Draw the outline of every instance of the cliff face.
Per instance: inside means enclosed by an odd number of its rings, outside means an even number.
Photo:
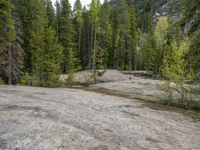
[[[134,0],[137,12],[138,25],[142,30],[144,32],[148,32],[146,29],[148,25],[147,20],[149,16],[150,18],[148,19],[153,19],[153,21],[155,24],[159,16],[167,16],[174,22],[176,22],[181,17],[181,13],[183,9],[183,7],[179,0]]]
[[[146,13],[151,12],[153,16],[154,20],[155,19],[161,16],[166,16],[170,17],[174,21],[179,19],[181,15],[181,12],[183,8],[182,4],[178,1],[180,0],[135,0],[135,2],[138,12],[139,15],[141,15],[141,13]]]
[[[181,13],[183,9],[183,5],[180,2],[180,0],[126,0],[128,4],[133,3],[134,3],[136,8],[137,14],[137,19],[138,27],[144,32],[148,32],[148,29],[149,23],[153,21],[155,24],[159,16],[167,16],[174,22],[178,21],[181,17]],[[110,4],[112,7],[112,9],[116,9],[119,5],[119,1],[121,0],[111,0],[110,3]]]
[[[183,5],[180,1],[181,0],[158,0],[160,1],[156,4],[154,5],[157,5],[155,9],[155,13],[153,17],[154,21],[155,22],[156,22],[158,17],[163,16],[167,16],[174,22],[181,20],[179,19],[184,20],[181,25],[182,28],[185,33],[191,32],[191,28],[193,28],[193,26],[198,26],[200,27],[197,22],[200,22],[199,16],[200,16],[198,12],[199,10],[197,9],[200,8],[200,1],[198,7],[199,8],[195,8],[195,7],[192,9],[190,11],[194,12],[190,14],[192,14],[190,17],[184,18],[182,14],[184,10],[185,9]],[[196,27],[196,28],[194,27],[195,28],[193,32],[192,30],[191,36],[198,37],[200,37],[200,28]]]
[[[178,20],[181,16],[181,12],[183,8],[182,4],[178,1],[180,0],[160,0],[156,9],[156,11],[154,17],[155,18],[159,17],[160,16],[167,16],[169,17],[174,21]]]

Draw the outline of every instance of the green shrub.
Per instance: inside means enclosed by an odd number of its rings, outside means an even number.
[[[195,94],[199,94],[200,96],[200,87],[198,86],[193,86],[195,87],[191,87],[191,93]]]
[[[51,78],[47,78],[49,79],[45,81],[46,80],[39,80],[39,78],[35,76],[31,76],[27,73],[25,73],[21,78],[20,84],[22,85],[31,86],[47,87],[53,87],[51,88],[58,87],[62,84],[61,83],[57,75],[53,75],[49,77]]]
[[[70,87],[79,85],[79,82],[71,79],[69,78],[68,77],[65,81],[65,85],[70,86]]]
[[[59,79],[57,75],[54,75],[50,77],[47,81],[42,83],[42,86],[45,87],[49,87],[53,88],[61,86],[61,81],[60,83]]]
[[[0,78],[0,85],[1,85],[5,84],[3,80]]]
[[[21,76],[20,83],[21,85],[25,85],[29,86],[32,85],[33,80],[32,76],[31,76],[27,73],[23,73],[25,74]]]
[[[184,59],[184,53],[186,46],[187,48],[188,43],[184,41],[182,41],[178,44],[174,41],[172,44],[172,49],[167,52],[164,57],[163,62],[163,66],[162,71],[167,80],[164,82],[163,86],[164,92],[166,97],[164,99],[164,103],[167,104],[184,108],[189,109],[199,109],[200,107],[200,100],[196,100],[194,99],[196,92],[194,92],[193,85],[189,85],[188,83],[191,83],[194,79],[195,78],[194,74],[189,65]]]
[[[164,105],[173,106],[181,108],[193,110],[198,110],[199,112],[200,108],[200,101],[196,100],[190,100],[184,101],[184,104],[183,101],[179,98],[173,100],[175,101],[170,101],[170,100],[166,98],[167,99],[163,99],[163,101],[162,101]]]
[[[20,83],[21,85],[30,86],[42,86],[43,85],[41,81],[40,82],[36,76],[32,76],[27,73],[26,73],[22,76],[21,77]]]

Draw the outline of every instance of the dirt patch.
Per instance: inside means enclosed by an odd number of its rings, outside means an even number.
[[[119,91],[104,89],[106,88],[95,88],[97,89],[91,88],[78,88],[86,91],[97,92],[95,93],[100,93],[108,95],[120,97],[125,98],[140,100],[143,103],[142,106],[147,107],[148,107],[155,110],[164,111],[177,112],[189,117],[190,117],[196,121],[200,121],[200,111],[185,110],[185,109],[175,107],[167,106],[162,103],[162,101],[158,101],[152,100],[152,101],[148,98],[150,97],[143,97],[143,98],[139,96],[137,97],[132,97],[128,94],[124,93],[120,93]],[[122,106],[125,107],[132,107],[132,105],[125,105],[127,106]]]
[[[185,109],[174,107],[169,106],[165,106],[165,105],[153,102],[152,103],[148,102],[147,102],[143,104],[143,106],[148,107],[155,110],[163,111],[167,111],[180,113],[184,115],[192,118],[193,120],[194,118],[194,122],[198,122],[199,121],[200,123],[200,111],[185,110]]]
[[[0,105],[0,111],[6,111],[19,110],[36,110],[36,111],[40,110],[40,107],[32,107],[26,106],[12,105]]]

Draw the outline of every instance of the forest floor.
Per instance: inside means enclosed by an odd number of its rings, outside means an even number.
[[[185,110],[175,111],[169,108],[154,104],[151,105],[143,101],[132,98],[132,99],[106,93],[97,93],[96,90],[92,91],[88,91],[80,89],[56,88],[57,89],[32,87],[12,86],[0,86],[0,149],[5,150],[93,150],[145,150],[149,149],[162,150],[199,150],[200,144],[200,121],[198,118],[200,114],[197,112],[190,112],[198,117],[190,117],[184,114]],[[113,76],[112,80],[118,80],[118,84],[113,81],[108,83],[99,83],[90,89],[100,88],[107,88],[114,87],[122,89],[126,85],[124,80],[130,80],[129,74],[125,77],[118,74],[118,77]],[[152,92],[147,92],[149,87],[146,85],[140,85],[147,95],[152,95]],[[104,77],[109,76],[108,80],[112,71],[106,73]],[[125,78],[119,82],[119,79]]]

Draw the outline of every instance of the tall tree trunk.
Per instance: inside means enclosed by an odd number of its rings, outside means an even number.
[[[81,27],[79,25],[79,42],[78,46],[79,52],[79,57],[81,60],[81,37],[82,35],[81,34],[82,30],[81,32]]]
[[[87,45],[86,43],[85,47],[87,50],[87,51],[86,55],[84,59],[86,63],[88,68],[90,68],[90,59],[91,55],[90,50],[91,50],[90,45],[90,38],[91,34],[90,31],[91,33],[89,26],[87,29]]]
[[[140,48],[139,53],[139,57],[138,55],[139,59],[138,64],[139,62],[138,66],[138,69],[141,70],[142,68],[142,53]]]
[[[93,18],[92,16],[92,20],[91,33],[91,37],[90,50],[89,56],[90,58],[89,60],[91,60],[91,54],[92,50],[93,52],[93,27],[94,29],[93,24]],[[89,67],[91,67],[91,61],[89,61]]]
[[[11,62],[12,60],[11,61],[12,57],[11,54],[12,56],[11,49],[11,43],[12,45],[11,41],[9,41],[8,46],[8,84],[11,85],[12,85],[12,66]],[[9,7],[9,13],[11,13],[11,9]],[[10,3],[10,0],[9,1]]]
[[[56,0],[56,4],[55,2],[56,6],[56,34],[57,42],[59,42],[59,18],[60,12],[60,8],[59,9],[59,13],[58,11],[58,0]],[[60,4],[59,6],[60,7]]]
[[[57,42],[59,42],[59,28],[58,21],[58,17],[57,17],[56,30],[56,34]]]
[[[94,79],[94,83],[96,83],[96,32],[94,29],[95,34],[94,32],[94,42],[93,55],[93,73]]]
[[[11,46],[11,42],[9,42],[8,47],[8,84],[11,85],[12,85],[12,61],[11,63],[12,59]]]
[[[133,52],[130,47],[130,53],[128,54],[130,54],[129,58],[130,56],[129,61],[129,71],[131,74],[132,68],[133,56]]]

